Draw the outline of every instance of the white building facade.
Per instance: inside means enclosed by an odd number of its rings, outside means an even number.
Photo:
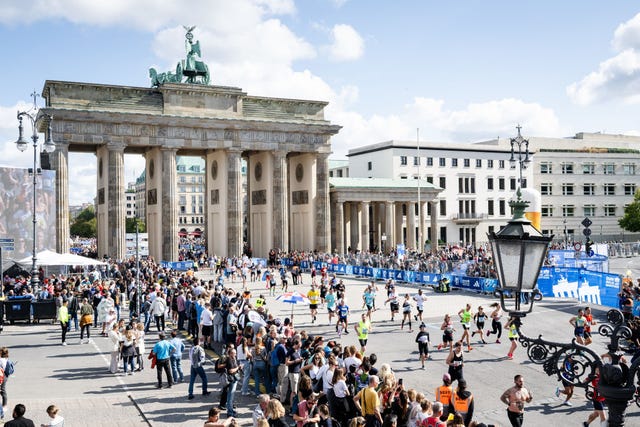
[[[480,244],[487,241],[486,232],[498,231],[512,215],[508,204],[518,187],[519,169],[510,166],[511,149],[495,145],[448,143],[419,143],[415,141],[399,141],[393,140],[349,150],[349,177],[417,180],[421,178],[427,184],[432,184],[442,189],[435,202],[427,205],[427,215],[431,217],[431,209],[436,206],[437,234],[440,243],[459,245]],[[531,182],[532,169],[523,170],[523,189]],[[425,234],[431,237],[431,225]]]

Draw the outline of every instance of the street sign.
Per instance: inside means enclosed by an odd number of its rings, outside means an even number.
[[[588,237],[588,235],[589,237],[592,233],[591,229],[587,228],[586,227],[583,231],[583,235]]]
[[[591,224],[592,226],[592,222],[588,217],[584,217],[586,218],[580,223],[585,227],[590,227]]]
[[[576,251],[580,251],[582,247],[582,246],[581,242],[575,242],[573,246],[574,246],[574,250]]]
[[[0,246],[14,246],[15,240],[14,238],[0,238]]]
[[[14,251],[15,249],[16,248],[12,245],[10,246],[6,246],[0,245],[0,249],[4,250],[5,251]]]

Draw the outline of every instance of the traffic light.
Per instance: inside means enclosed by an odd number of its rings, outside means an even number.
[[[589,257],[593,255],[592,244],[593,246],[593,241],[589,238],[587,238],[585,244],[585,253],[587,257]]]

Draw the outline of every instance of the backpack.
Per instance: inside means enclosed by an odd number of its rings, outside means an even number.
[[[214,367],[214,371],[219,374],[223,374],[225,372],[226,368],[226,357],[222,356],[216,360]]]
[[[4,383],[5,379],[5,372],[1,367],[0,370],[0,385],[2,385]]]
[[[7,359],[6,364],[4,370],[4,375],[7,377],[11,376],[15,371],[15,367],[14,364],[11,360]]]

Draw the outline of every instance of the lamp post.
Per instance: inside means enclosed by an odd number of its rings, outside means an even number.
[[[521,136],[521,125],[515,126],[519,134],[514,138],[510,138],[511,156],[509,161],[512,168],[518,163],[520,167],[519,172],[518,188],[522,188],[523,180],[523,170],[527,168],[531,161],[529,157],[529,141]],[[517,154],[517,160],[516,157],[516,152]]]
[[[519,341],[527,351],[527,356],[533,363],[542,365],[546,375],[553,375],[575,386],[584,388],[588,399],[594,392],[592,381],[599,375],[597,393],[604,398],[609,409],[609,426],[614,427],[624,426],[626,408],[636,392],[636,377],[640,368],[640,357],[630,367],[620,362],[622,354],[619,350],[619,340],[631,338],[632,334],[622,314],[617,310],[610,310],[606,317],[615,326],[601,325],[599,329],[600,334],[610,339],[606,356],[607,362],[590,348],[579,344],[574,340],[570,343],[559,343],[543,340],[541,335],[534,339],[527,337],[519,330]],[[498,288],[495,293],[500,299],[501,308],[512,316],[520,319],[520,329],[524,317],[533,310],[534,302],[543,298],[537,287],[537,279],[549,245],[554,236],[543,236],[523,215],[528,202],[522,201],[519,189],[516,200],[510,203],[514,216],[502,230],[488,234],[498,275]],[[512,296],[514,301],[508,307],[505,299]],[[525,310],[521,309],[522,300],[529,306]],[[573,359],[571,364],[565,363],[569,358]],[[640,401],[636,398],[636,402],[640,407]]]
[[[33,149],[33,168],[29,168],[29,172],[32,177],[33,193],[32,220],[33,241],[32,250],[32,262],[31,277],[30,281],[33,293],[37,291],[40,284],[37,266],[36,226],[37,222],[36,210],[37,196],[37,176],[41,174],[41,170],[38,166],[38,123],[44,119],[47,123],[46,139],[42,146],[43,152],[52,153],[55,149],[55,144],[52,139],[52,131],[51,122],[53,118],[51,115],[41,112],[37,105],[37,100],[38,94],[34,91],[31,95],[33,99],[33,106],[30,110],[24,111],[18,111],[17,116],[19,123],[19,137],[16,143],[18,149],[23,152],[28,148],[29,142],[24,136],[23,119],[27,119],[30,122],[32,131],[31,138]]]
[[[566,218],[563,218],[564,234],[564,249],[566,250],[568,247],[568,239],[567,226],[567,222]]]

